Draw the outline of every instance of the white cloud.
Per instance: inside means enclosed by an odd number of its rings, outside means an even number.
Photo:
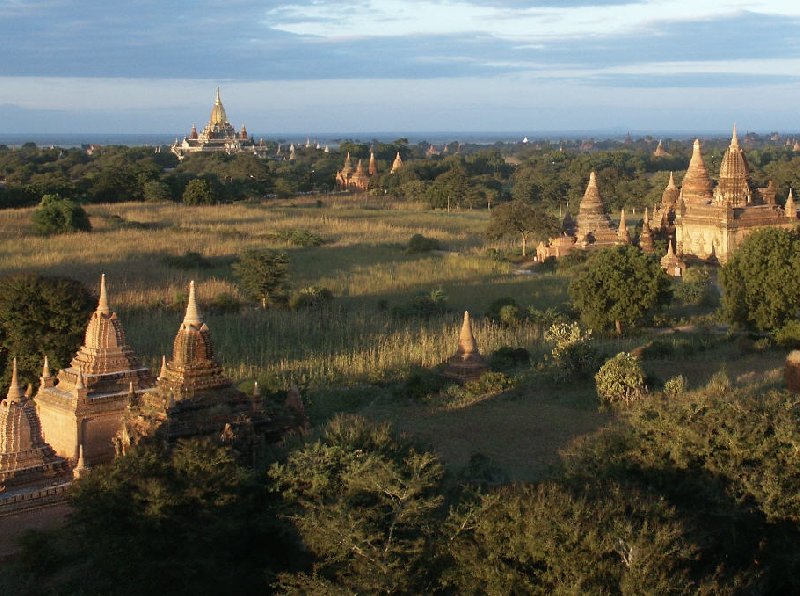
[[[516,8],[481,5],[480,1],[456,0],[367,0],[363,1],[343,0],[339,2],[315,2],[310,5],[286,5],[267,10],[264,23],[271,28],[295,34],[329,39],[369,37],[423,35],[452,35],[482,33],[502,38],[533,42],[551,39],[587,36],[604,37],[646,30],[657,24],[716,19],[748,12],[759,14],[800,17],[800,3],[787,0],[755,0],[748,2],[732,0],[653,0],[608,6],[581,6]]]

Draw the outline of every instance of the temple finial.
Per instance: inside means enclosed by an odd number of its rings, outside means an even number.
[[[101,274],[99,304],[98,302],[97,312],[101,314],[110,314],[110,308],[108,302],[107,290],[106,285],[105,274]]]
[[[731,142],[731,146],[734,147],[738,147],[739,143],[738,142],[736,125],[734,122],[733,127],[733,129]]]
[[[189,287],[189,295],[187,309],[183,323],[187,326],[198,326],[202,323],[196,301],[195,282],[192,280]]]
[[[165,378],[167,375],[167,368],[166,359],[165,355],[162,355],[162,360],[161,367],[159,375],[159,378]]]
[[[221,104],[220,89],[219,85],[216,90],[216,94],[215,103],[220,104]]]
[[[46,355],[45,354],[42,372],[42,378],[50,378],[50,370],[48,356]]]
[[[668,187],[666,188],[673,189],[677,188],[674,180],[674,176],[672,171],[670,171],[669,181],[667,186]]]
[[[18,373],[17,360],[15,356],[13,362],[12,375],[10,385],[8,390],[7,397],[10,402],[15,402],[21,400],[24,395],[19,385],[18,378]]]

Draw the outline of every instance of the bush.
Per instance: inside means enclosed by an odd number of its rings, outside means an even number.
[[[447,387],[445,391],[441,393],[435,403],[446,408],[461,408],[470,406],[485,397],[501,393],[515,386],[515,380],[501,372],[490,371],[485,373],[478,379],[466,382],[463,386],[455,384]]]
[[[683,279],[677,282],[674,288],[674,296],[684,304],[694,306],[714,306],[718,300],[718,295],[711,281],[710,275],[707,269],[703,268],[689,268],[683,278]]]
[[[412,370],[400,386],[400,396],[417,401],[424,401],[429,400],[445,388],[450,382],[437,371],[419,367]]]
[[[211,267],[211,262],[201,254],[196,252],[188,251],[180,256],[171,255],[163,257],[162,262],[169,267],[184,270],[206,269]]]
[[[551,307],[544,310],[537,309],[536,307],[530,306],[527,313],[528,319],[533,323],[547,329],[556,324],[569,323],[569,318],[565,314],[556,309]]]
[[[238,278],[239,284],[244,293],[261,303],[263,308],[285,303],[289,261],[288,255],[282,252],[254,249],[249,249],[244,252],[233,266],[234,275]]]
[[[191,205],[208,205],[214,202],[210,184],[206,179],[198,178],[189,181],[186,186],[182,195],[182,200],[184,204]]]
[[[507,327],[516,327],[521,323],[520,310],[517,306],[509,304],[502,307],[499,312],[499,320],[501,324]]]
[[[504,346],[493,352],[489,358],[489,364],[492,369],[497,371],[506,372],[510,371],[522,366],[529,366],[531,357],[529,351],[521,347],[515,348]]]
[[[318,286],[312,286],[302,289],[294,293],[289,300],[289,307],[293,310],[317,308],[322,308],[328,306],[333,298],[332,292],[326,288]]]
[[[78,204],[68,199],[62,198],[58,195],[44,195],[39,205],[32,215],[32,221],[37,234],[48,235],[81,231],[91,231],[91,225],[86,211]]]
[[[595,376],[597,394],[601,399],[611,405],[621,404],[627,406],[638,400],[646,393],[645,374],[638,360],[626,352],[621,352],[603,364]]]
[[[511,297],[502,297],[494,300],[489,306],[486,313],[487,317],[496,322],[500,322],[500,313],[503,308],[507,306],[512,306],[516,308],[518,306],[516,300]]]
[[[417,233],[413,235],[407,244],[405,252],[409,254],[415,254],[429,252],[435,250],[441,250],[441,244],[436,238],[429,238]]]
[[[447,312],[447,296],[440,288],[426,293],[421,293],[412,298],[408,305],[392,307],[391,311],[394,316],[413,316],[427,318]]]
[[[778,330],[774,332],[774,337],[777,344],[783,348],[792,349],[796,349],[800,348],[800,321],[796,320],[791,320]]]
[[[686,391],[688,386],[686,378],[682,375],[678,375],[667,380],[664,384],[663,392],[669,397],[674,398],[682,394]]]
[[[305,229],[291,229],[280,231],[277,235],[278,238],[294,246],[303,247],[313,247],[322,245],[326,242],[322,237],[315,233]]]
[[[554,344],[551,352],[554,365],[558,371],[557,380],[564,381],[593,375],[600,363],[600,358],[599,354],[592,344],[593,339],[591,330],[583,330],[577,322],[553,324],[545,333],[545,340]]]

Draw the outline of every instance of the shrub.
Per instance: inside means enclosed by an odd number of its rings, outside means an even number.
[[[554,344],[551,354],[555,365],[559,373],[557,380],[565,381],[578,377],[587,377],[593,374],[599,365],[600,358],[599,354],[592,344],[593,340],[591,330],[584,331],[577,322],[553,324],[545,333],[545,340]]]
[[[486,313],[486,316],[496,322],[500,322],[500,313],[503,308],[507,306],[511,306],[518,307],[517,303],[515,299],[511,297],[500,297],[502,298],[495,299],[489,306]]]
[[[516,327],[521,323],[520,310],[517,306],[509,304],[502,307],[499,312],[499,320],[501,324],[507,327]]]
[[[448,386],[436,401],[440,405],[449,408],[458,408],[467,407],[485,397],[501,393],[515,386],[515,380],[501,372],[490,371],[485,373],[478,379],[467,382],[462,386],[456,384]]]
[[[86,211],[78,204],[68,199],[62,198],[58,195],[44,195],[39,205],[32,215],[32,221],[37,234],[48,235],[81,231],[91,231],[91,225]]]
[[[294,293],[289,300],[289,307],[293,310],[316,308],[322,308],[330,304],[333,298],[332,292],[326,288],[318,286],[312,286],[302,289]]]
[[[184,204],[191,205],[206,205],[214,202],[210,183],[206,179],[198,178],[189,181],[186,186],[182,195],[182,200]]]
[[[565,314],[556,309],[551,307],[544,310],[540,310],[533,306],[529,306],[527,314],[528,318],[532,323],[539,325],[544,328],[549,328],[555,324],[564,323],[569,323],[569,318]]]
[[[441,244],[436,238],[429,238],[417,233],[412,236],[408,242],[406,247],[405,252],[409,254],[415,254],[429,252],[435,250],[441,250]]]
[[[677,282],[674,288],[674,296],[684,304],[694,306],[713,306],[719,300],[715,289],[711,281],[710,275],[707,269],[703,268],[689,268],[681,281]]]
[[[447,312],[447,296],[440,288],[426,293],[421,293],[413,297],[407,305],[394,307],[391,311],[394,316],[414,316],[426,318]]]
[[[233,266],[234,275],[238,278],[239,284],[244,293],[259,301],[263,308],[273,305],[285,303],[286,297],[286,291],[289,263],[288,255],[282,252],[254,249],[249,249],[244,252]]]
[[[399,389],[401,396],[410,399],[417,401],[423,401],[428,400],[445,388],[450,383],[439,372],[421,367],[412,370],[401,385]]]
[[[626,352],[621,352],[603,364],[595,376],[597,394],[602,400],[612,405],[621,404],[627,406],[641,398],[646,393],[645,374],[638,360]]]
[[[493,352],[489,358],[489,364],[492,369],[497,371],[506,372],[522,366],[529,366],[531,357],[529,351],[522,347],[515,348],[504,346]]]
[[[206,269],[211,267],[211,262],[201,254],[196,252],[188,251],[179,256],[172,255],[163,257],[162,262],[169,267],[184,270]]]
[[[800,348],[800,321],[795,319],[788,322],[781,328],[774,332],[774,337],[777,344],[783,348],[796,349]]]
[[[663,392],[669,397],[674,398],[684,393],[687,389],[688,385],[686,379],[683,375],[678,375],[667,380],[664,384]]]
[[[288,230],[282,230],[277,235],[278,238],[294,246],[303,247],[312,247],[324,245],[325,241],[322,237],[315,233],[305,229],[292,229]]]

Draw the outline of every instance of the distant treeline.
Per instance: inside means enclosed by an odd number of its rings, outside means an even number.
[[[336,174],[349,151],[353,161],[369,159],[371,147],[375,152],[379,173],[370,179],[370,192],[428,204],[432,208],[469,209],[486,207],[513,199],[543,204],[553,212],[576,212],[590,171],[595,169],[606,208],[615,213],[623,207],[641,211],[659,201],[671,170],[679,185],[692,151],[690,141],[664,140],[667,157],[654,157],[655,139],[648,138],[624,143],[617,141],[576,141],[481,145],[440,144],[432,154],[426,141],[412,146],[403,137],[390,143],[345,141],[329,153],[314,147],[297,146],[294,159],[288,159],[288,147],[270,143],[267,160],[251,154],[195,154],[180,162],[167,148],[111,146],[84,148],[40,148],[30,142],[15,150],[0,145],[0,208],[36,205],[44,194],[57,194],[87,203],[134,201],[182,201],[194,203],[222,202],[292,196],[299,193],[334,191]],[[749,135],[744,140],[753,186],[766,186],[770,180],[775,181],[779,201],[800,184],[800,155],[782,140]],[[716,177],[728,139],[714,139],[703,144],[703,155],[711,177]],[[399,152],[405,167],[390,175],[391,163]]]

